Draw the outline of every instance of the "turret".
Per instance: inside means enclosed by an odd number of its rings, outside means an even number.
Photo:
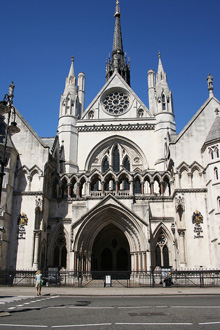
[[[78,170],[77,162],[78,142],[78,132],[76,126],[77,120],[81,115],[81,111],[83,111],[84,105],[84,92],[85,78],[84,74],[79,74],[80,78],[78,83],[79,89],[78,93],[77,87],[77,83],[75,75],[73,61],[74,63],[74,59],[72,56],[71,60],[71,64],[68,77],[66,79],[65,87],[64,92],[61,96],[60,107],[60,111],[58,129],[58,133],[60,145],[62,144],[64,149],[65,167],[65,173],[76,173]]]
[[[171,135],[176,134],[176,128],[175,119],[173,111],[172,93],[168,86],[166,73],[164,71],[161,59],[161,56],[159,52],[159,59],[158,68],[156,76],[155,91],[155,101],[156,105],[155,114],[156,122],[155,129],[155,133],[157,136],[158,146],[157,144],[158,158],[156,164],[158,170],[165,170],[165,156],[164,158],[165,139],[167,138],[167,134]]]
[[[155,85],[155,74],[154,70],[149,70],[148,73],[148,89],[149,105],[149,109],[151,113],[155,115],[156,111],[156,102]]]
[[[80,118],[81,118],[84,111],[85,97],[85,74],[81,72],[81,73],[78,74],[78,95],[80,107],[79,114]]]

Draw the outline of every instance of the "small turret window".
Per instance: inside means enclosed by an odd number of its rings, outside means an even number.
[[[144,113],[143,109],[139,109],[138,112],[138,117],[141,118],[143,117]]]
[[[214,174],[215,180],[218,180],[219,178],[218,169],[216,166],[214,169]]]
[[[166,110],[166,103],[165,96],[166,95],[162,94],[162,110]]]
[[[89,119],[93,119],[94,117],[94,111],[92,109],[89,113]]]

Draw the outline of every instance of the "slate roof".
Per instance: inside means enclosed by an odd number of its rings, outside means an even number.
[[[209,132],[205,141],[205,143],[209,143],[216,140],[220,140],[220,116],[218,115],[217,115],[211,128]]]

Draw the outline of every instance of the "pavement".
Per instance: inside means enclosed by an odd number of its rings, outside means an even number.
[[[173,286],[169,287],[139,287],[135,288],[117,287],[100,287],[96,288],[92,287],[78,287],[56,286],[47,287],[43,286],[42,289],[42,296],[46,295],[75,296],[148,296],[185,295],[220,295],[220,287],[177,287]],[[0,286],[0,296],[28,296],[35,295],[36,291],[35,287],[14,286],[10,287],[6,286]]]

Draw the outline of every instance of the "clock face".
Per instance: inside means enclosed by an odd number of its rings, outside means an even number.
[[[120,90],[121,91],[113,91],[105,96],[103,100],[103,105],[106,112],[111,115],[115,115],[118,116],[123,114],[128,111],[129,105],[130,104],[129,97],[126,93]]]

